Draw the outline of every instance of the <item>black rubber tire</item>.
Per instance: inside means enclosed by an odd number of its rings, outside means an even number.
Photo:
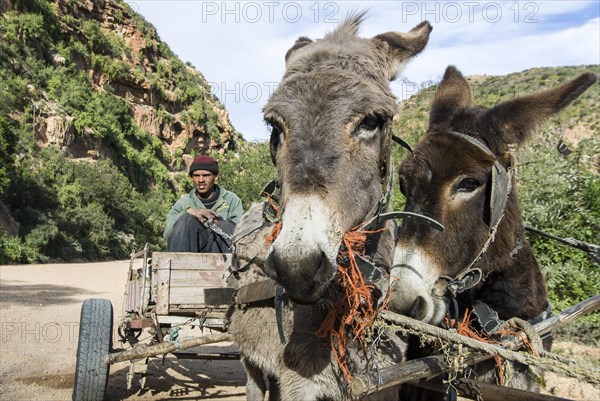
[[[102,358],[112,350],[113,307],[110,301],[106,299],[88,299],[83,302],[81,310],[76,368],[72,397],[72,401],[102,401],[105,396],[107,385],[110,365],[106,365]]]

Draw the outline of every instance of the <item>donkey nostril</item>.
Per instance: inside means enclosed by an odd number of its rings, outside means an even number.
[[[412,307],[409,313],[409,316],[417,320],[424,320],[424,319],[427,315],[427,301],[422,297],[420,296],[416,298],[416,299],[412,306]]]

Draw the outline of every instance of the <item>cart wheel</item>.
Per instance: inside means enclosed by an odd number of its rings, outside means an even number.
[[[113,318],[113,313],[111,301],[104,299],[86,299],[83,304],[81,311],[76,368],[72,401],[102,401],[105,395],[110,367],[103,362],[103,357],[112,350],[111,341]]]

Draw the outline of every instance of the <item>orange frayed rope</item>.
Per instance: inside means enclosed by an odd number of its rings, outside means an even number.
[[[265,241],[269,243],[271,243],[275,241],[281,230],[281,222],[277,222],[279,223],[275,223],[271,232],[266,238]]]
[[[266,201],[271,207],[275,213],[275,217],[279,218],[280,209],[279,205],[273,197],[268,192],[263,192],[262,196],[266,197]],[[272,230],[269,236],[265,240],[266,242],[271,243],[275,241],[281,230],[281,221],[277,221],[274,225]]]
[[[379,309],[374,308],[375,301],[372,296],[372,285],[365,282],[355,258],[356,253],[364,256],[367,235],[382,231],[358,231],[359,225],[344,235],[343,240],[346,251],[339,250],[337,279],[341,297],[340,302],[335,302],[316,334],[322,338],[329,335],[332,352],[342,372],[348,383],[352,382],[352,376],[347,363],[348,349],[348,335],[352,333],[352,340],[358,340],[363,348],[367,348],[366,336],[368,330],[372,329],[375,320],[380,310],[386,307],[389,299],[382,303]],[[272,243],[277,237],[281,230],[281,221],[274,224],[271,234],[265,240]],[[268,202],[278,215],[280,210],[268,193],[264,193]],[[339,261],[348,261],[348,265],[339,263]]]
[[[473,327],[474,320],[473,316],[474,310],[467,308],[463,318],[456,326],[457,333],[466,337],[486,343],[499,343],[493,340],[488,336],[481,333]],[[504,369],[500,355],[493,355],[498,371],[499,380],[499,384],[503,386]],[[446,327],[455,327],[455,320],[445,316],[445,323]]]
[[[457,329],[457,333],[464,336],[486,343],[493,344],[501,344],[501,342],[492,339],[491,336],[481,333],[473,327],[474,323],[474,319],[473,316],[474,310],[467,308],[462,321],[458,322]],[[532,354],[537,356],[538,352],[534,348],[528,338],[520,332],[508,329],[506,325],[495,334],[501,338],[505,336],[515,336],[519,337],[525,346]],[[498,370],[499,384],[503,386],[504,374],[504,367],[502,362],[502,358],[498,355],[493,355]],[[455,319],[450,319],[446,315],[445,320],[446,327],[454,327]]]
[[[368,330],[371,330],[378,313],[385,305],[378,309],[374,308],[375,301],[372,296],[372,285],[365,282],[356,260],[355,254],[364,255],[367,234],[371,234],[378,231],[359,231],[355,228],[344,235],[343,240],[346,251],[340,250],[338,254],[338,266],[337,279],[341,298],[339,302],[335,302],[316,334],[322,338],[329,335],[330,342],[333,354],[342,372],[348,383],[352,382],[352,376],[347,363],[348,351],[348,340],[350,333],[353,340],[357,340],[363,348],[367,348],[366,336]],[[341,264],[340,261],[347,261],[348,264]]]

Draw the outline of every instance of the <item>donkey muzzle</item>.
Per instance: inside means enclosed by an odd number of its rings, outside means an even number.
[[[314,302],[321,298],[336,274],[336,258],[341,240],[341,231],[336,229],[337,225],[333,215],[321,199],[315,196],[297,197],[287,202],[282,217],[281,231],[269,249],[265,263],[267,273],[285,288],[286,292],[291,299],[306,303]]]
[[[272,247],[267,257],[266,263],[269,271],[274,279],[285,289],[287,295],[295,302],[306,304],[317,302],[322,297],[332,278],[331,275],[335,271],[328,260],[323,253],[318,251],[308,252],[302,250],[290,249],[277,249],[277,247]]]

